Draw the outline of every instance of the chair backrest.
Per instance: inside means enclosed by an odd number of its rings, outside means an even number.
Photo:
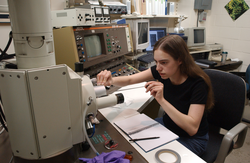
[[[249,64],[246,70],[246,80],[250,85],[250,64]]]
[[[204,69],[205,73],[209,76],[211,81],[214,93],[214,106],[212,110],[208,112],[208,122],[214,126],[216,126],[224,129],[229,130],[237,124],[241,122],[242,117],[245,105],[246,93],[246,85],[243,79],[233,74],[217,70],[209,69]]]

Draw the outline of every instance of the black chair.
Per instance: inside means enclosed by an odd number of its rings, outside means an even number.
[[[212,110],[208,112],[209,132],[209,140],[207,149],[203,155],[202,154],[202,159],[209,163],[215,162],[218,163],[223,163],[228,154],[234,149],[242,147],[245,139],[248,128],[246,124],[242,123],[241,122],[242,117],[245,105],[246,93],[246,85],[243,79],[235,75],[230,73],[217,70],[209,69],[205,69],[206,74],[210,77],[214,93],[214,97],[215,101],[214,106]],[[220,129],[223,129],[227,131],[226,135],[220,133]],[[234,142],[234,138],[238,135],[236,142]]]
[[[243,78],[244,79],[246,83],[247,95],[248,99],[250,99],[250,87],[249,89],[250,85],[249,87],[250,81],[250,64],[249,64],[245,72],[229,72],[232,73]]]
[[[246,105],[249,104],[250,96],[250,87],[249,89],[250,85],[249,87],[250,81],[250,64],[249,64],[246,70],[246,72],[229,72],[234,74],[238,76],[239,76],[244,79],[244,80],[246,83],[247,94],[248,102],[247,100]],[[245,122],[250,123],[250,120],[248,116],[248,118],[243,116],[242,121]]]

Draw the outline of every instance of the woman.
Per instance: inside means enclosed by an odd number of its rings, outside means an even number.
[[[110,72],[105,70],[98,74],[97,79],[98,83],[107,86],[109,85],[124,86],[145,81],[150,81],[145,84],[146,92],[150,92],[161,106],[166,114],[161,118],[155,119],[159,122],[175,133],[180,137],[177,141],[178,141],[192,151],[201,157],[206,148],[208,139],[208,123],[206,117],[206,110],[210,109],[213,105],[213,96],[211,84],[209,77],[206,75],[200,67],[196,65],[192,57],[189,53],[187,46],[183,39],[179,36],[175,35],[171,35],[161,38],[155,45],[153,51],[156,65],[144,71],[130,76],[112,77]],[[158,81],[151,81],[156,79]]]

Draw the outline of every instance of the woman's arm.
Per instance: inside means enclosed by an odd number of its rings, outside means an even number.
[[[161,102],[161,104],[160,104],[164,110],[173,121],[181,128],[185,131],[191,136],[195,135],[197,132],[199,128],[201,120],[202,119],[205,108],[205,105],[203,104],[191,104],[189,110],[188,115],[184,114],[180,112],[168,102],[167,102],[164,98],[165,102]],[[165,106],[162,106],[163,105]]]
[[[178,126],[184,130],[191,136],[195,135],[197,132],[198,131],[201,120],[202,119],[205,108],[205,104],[191,104],[187,115],[182,113],[179,111],[172,105],[166,100],[164,99],[163,94],[163,84],[159,82],[155,82],[154,81],[146,83],[146,87],[147,88],[146,92],[150,91],[151,93],[162,107],[164,110],[168,115]]]
[[[146,81],[152,80],[154,79],[151,72],[151,70],[150,68],[146,70],[129,76],[125,76],[113,77],[112,76],[110,71],[105,70],[101,72],[97,75],[97,84],[100,85],[111,86],[109,85],[121,86],[119,87],[124,86],[132,84],[134,84]]]

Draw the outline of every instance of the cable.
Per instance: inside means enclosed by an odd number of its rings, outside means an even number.
[[[198,23],[199,15],[199,11],[198,9],[197,18],[197,26],[198,28]]]
[[[12,31],[10,31],[9,35],[9,39],[7,44],[3,52],[5,55],[12,41]]]
[[[9,162],[10,163],[12,163],[13,159],[13,154]]]
[[[0,115],[0,121],[4,129],[8,132],[7,126],[6,126],[4,121],[2,117],[2,115]]]
[[[199,17],[200,13],[204,11],[205,10],[198,10],[197,21],[197,26],[198,28]]]
[[[5,122],[6,120],[3,109],[2,110],[3,107],[1,99],[1,94],[0,97],[0,113],[2,116]]]
[[[4,61],[6,64],[5,64],[5,67],[6,69],[19,69],[17,68],[17,64],[11,63],[10,62],[6,62]],[[3,61],[2,61],[3,62]]]
[[[8,129],[6,125],[5,126],[6,122],[5,115],[4,116],[3,108],[1,100],[1,96],[0,99],[0,122],[5,130],[8,132]]]
[[[93,132],[91,136],[88,137],[91,138],[92,138],[95,133],[95,124],[93,124]]]
[[[12,31],[10,31],[9,35],[9,39],[7,44],[4,50],[2,51],[0,52],[2,52],[0,56],[0,61],[5,58],[3,57],[7,55],[7,53],[6,53],[12,41]]]
[[[92,149],[96,154],[98,157],[99,154],[93,145],[88,136],[86,129],[85,119],[86,115],[87,109],[84,109],[83,118],[83,131],[87,140],[89,144]]]
[[[4,131],[5,129],[3,127],[1,131],[0,132],[0,136]],[[0,129],[2,126],[3,125],[0,125]]]

